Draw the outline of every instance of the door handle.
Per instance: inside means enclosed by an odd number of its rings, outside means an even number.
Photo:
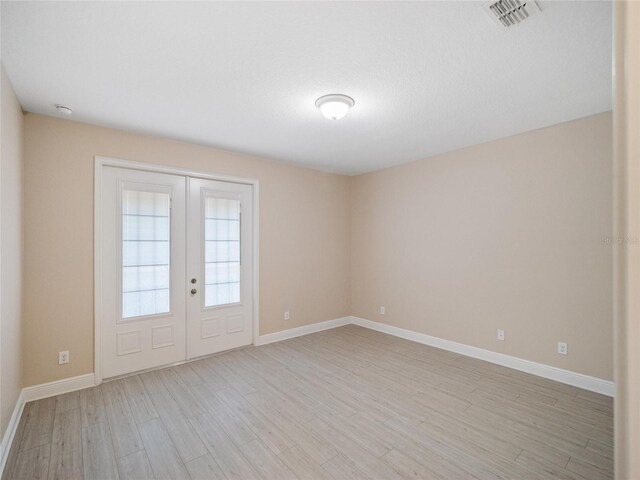
[[[193,288],[195,289],[191,289],[191,294],[194,295],[197,293],[197,289]]]

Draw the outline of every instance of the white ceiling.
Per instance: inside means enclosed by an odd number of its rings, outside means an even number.
[[[611,109],[612,10],[610,2],[584,1],[540,1],[543,12],[507,32],[496,26],[481,8],[482,2],[218,2],[77,2],[2,2],[2,60],[25,110],[55,116],[55,102],[73,107],[73,120],[152,134],[249,153],[337,173],[356,174],[562,122]],[[345,93],[357,103],[347,117],[339,121],[326,120],[313,105],[317,97],[331,93]]]

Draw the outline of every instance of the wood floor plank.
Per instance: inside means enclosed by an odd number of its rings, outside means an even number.
[[[425,449],[410,440],[398,430],[394,429],[390,425],[377,423],[370,417],[363,413],[350,417],[350,421],[358,424],[361,428],[366,429],[369,435],[376,437],[380,441],[385,442],[389,449],[393,449],[400,452],[434,473],[434,475],[446,478],[466,479],[475,478],[470,473],[431,450]]]
[[[27,418],[22,439],[20,446],[20,450],[28,450],[41,445],[50,444],[52,438],[56,401],[55,397],[35,401],[30,403],[27,414]]]
[[[388,479],[401,478],[399,474],[379,460],[376,456],[370,453],[359,445],[354,442],[348,437],[328,424],[324,420],[316,419],[307,425],[328,442],[334,445],[339,452],[348,459],[349,463],[353,464],[356,468],[371,477],[380,477]],[[328,462],[335,461],[335,457]]]
[[[275,389],[271,391],[265,391],[255,392],[245,395],[250,404],[267,415],[276,415],[282,418],[286,418],[293,422],[304,424],[316,417],[313,406],[308,404],[306,399],[298,397],[289,393],[277,392]]]
[[[69,410],[63,409],[55,414],[54,427],[51,447],[49,471],[48,479],[81,478],[83,474],[82,457],[82,428],[81,423],[80,408],[78,407]],[[79,406],[79,401],[75,403]]]
[[[281,427],[288,437],[292,439],[298,447],[299,447],[310,456],[318,463],[322,464],[339,453],[330,442],[316,432],[307,424],[293,422],[289,419],[274,414],[274,422]]]
[[[324,387],[331,390],[335,395],[339,395],[343,400],[353,407],[359,412],[366,412],[380,421],[383,422],[395,416],[396,412],[383,404],[376,397],[376,391],[363,388],[355,388],[349,377],[342,377],[331,374],[323,374],[319,372],[311,372],[306,375],[312,377]]]
[[[583,447],[586,445],[590,437],[589,432],[580,430],[588,430],[587,425],[580,425],[577,423],[569,424],[558,416],[551,418],[547,415],[541,416],[537,413],[543,409],[531,410],[528,405],[517,405],[510,401],[494,395],[490,395],[483,392],[474,392],[469,396],[470,400],[474,406],[479,406],[486,410],[494,410],[499,409],[500,415],[506,418],[533,426],[542,428],[545,432],[552,433],[559,437],[569,441],[573,441]]]
[[[582,390],[577,396],[571,399],[562,399],[559,406],[565,406],[570,409],[574,406],[587,409],[587,412],[596,411],[608,417],[613,417],[614,414],[613,409],[613,404],[610,397],[604,397],[609,399],[609,401],[605,403],[605,401],[598,398],[581,396]],[[593,393],[592,391],[587,393]]]
[[[460,419],[459,415],[442,413],[439,409],[434,409],[432,414],[419,426],[427,430],[440,433],[443,436],[454,436],[457,438],[463,438],[465,442],[474,444],[483,448],[488,446],[492,453],[499,454],[505,458],[514,461],[523,449],[518,444],[504,439],[487,429],[478,428],[471,424],[465,422]]]
[[[478,438],[471,438],[466,435],[440,428],[435,428],[426,421],[417,427],[427,434],[432,440],[436,440],[456,449],[464,454],[466,458],[482,463],[485,466],[492,472],[504,478],[519,478],[523,479],[535,477],[533,474],[514,462],[517,457],[513,452],[521,449],[517,447],[504,453],[503,449],[499,450],[495,441],[488,438],[486,442],[478,441]]]
[[[613,462],[609,462],[606,466],[602,467],[596,464],[589,458],[580,458],[572,457],[569,461],[566,467],[566,470],[577,474],[589,480],[613,479]]]
[[[76,391],[65,394],[60,395],[56,397],[56,403],[55,412],[58,413],[67,411],[75,408],[79,408],[80,405],[79,400],[79,393],[80,392]]]
[[[437,479],[448,480],[448,477],[441,476],[419,463],[415,461],[410,457],[398,450],[392,449],[383,456],[380,459],[391,468],[405,478],[414,479]]]
[[[221,426],[210,413],[206,413],[190,419],[190,421],[204,442],[210,453],[226,476],[230,479],[242,479],[246,480],[259,479],[260,477],[253,467],[231,440],[224,432]]]
[[[470,402],[459,398],[455,395],[448,394],[447,392],[441,391],[436,387],[427,392],[422,391],[414,395],[412,399],[432,410],[433,410],[454,415],[466,410],[471,404]]]
[[[116,462],[120,477],[123,479],[142,480],[154,480],[155,476],[152,469],[145,450],[141,450],[120,458]]]
[[[105,404],[105,408],[111,433],[117,441],[113,441],[113,447],[116,459],[130,454],[142,449],[143,445],[129,404],[123,389],[121,381],[104,382],[101,387]]]
[[[512,439],[515,443],[557,465],[564,467],[573,453],[584,448],[580,442],[581,438],[575,440],[565,437],[561,437],[540,427],[502,416],[499,412],[484,408],[478,408],[473,405],[463,415],[470,423],[496,432],[506,439]]]
[[[208,366],[226,381],[234,389],[242,394],[248,394],[256,391],[251,385],[228,366],[223,359],[224,355],[219,355],[207,359]]]
[[[240,417],[247,423],[254,433],[260,439],[277,454],[289,448],[295,444],[273,420],[273,418],[263,415],[249,404],[244,397],[230,388],[219,390],[216,392],[224,402]]]
[[[351,325],[259,347],[249,347],[176,366],[106,382],[100,386],[26,404],[2,479],[52,478],[57,479],[177,478],[208,479],[313,479],[328,480],[367,479],[546,480],[608,480],[613,478],[613,399],[486,362]]]
[[[206,454],[190,461],[185,464],[192,480],[226,480],[227,478],[222,471],[215,460],[210,454]]]
[[[435,475],[449,479],[466,480],[473,480],[482,478],[481,472],[471,472],[462,465],[459,465],[458,462],[448,459],[434,451],[423,447],[413,442],[403,444],[401,452],[405,455],[434,473]]]
[[[182,364],[172,367],[172,371],[176,373],[187,386],[192,386],[202,384],[204,381],[197,373],[192,367],[189,363]]]
[[[376,478],[369,473],[360,469],[353,460],[343,455],[337,455],[323,464],[323,468],[329,473],[334,480],[350,479],[351,480],[370,480]]]
[[[159,480],[173,480],[190,479],[189,475],[183,462],[161,420],[155,418],[139,425],[139,429],[150,464],[156,479]]]
[[[79,398],[82,426],[83,427],[99,423],[108,421],[101,389],[97,387],[93,387],[79,391]]]
[[[148,395],[141,379],[137,376],[123,378],[122,382],[127,399],[133,415],[136,422],[139,424],[158,417],[158,415]]]
[[[222,389],[231,388],[230,384],[223,378],[217,374],[215,369],[211,367],[210,363],[205,359],[191,362],[191,367],[201,379],[216,391]]]
[[[185,463],[206,454],[207,450],[204,444],[189,421],[182,414],[178,405],[168,391],[161,391],[161,392],[151,395],[151,399],[166,429],[182,459]]]
[[[240,449],[243,454],[253,466],[264,480],[278,479],[279,480],[297,480],[296,477],[281,459],[267,447],[261,440],[257,439],[243,445]]]
[[[607,410],[613,412],[613,402],[612,398],[598,393],[592,392],[585,390],[579,390],[578,394],[575,396],[576,401],[580,401],[584,400],[590,403],[596,403],[602,406],[607,408]]]
[[[471,408],[457,416],[446,427],[451,428],[457,428],[460,434],[468,428],[483,432],[479,436],[474,431],[473,436],[477,437],[477,441],[484,442],[483,435],[487,437],[487,441],[502,444],[497,446],[496,451],[502,451],[503,456],[510,457],[509,450],[515,448],[527,449],[530,453],[538,456],[553,464],[563,467],[567,464],[575,448],[581,449],[583,447],[565,445],[563,441],[544,434],[544,432],[509,419],[504,418],[497,414],[490,414],[483,410],[476,412]],[[446,416],[444,422],[452,417]],[[555,448],[556,443],[562,448]]]
[[[388,445],[384,442],[379,440],[376,436],[370,434],[368,430],[359,426],[357,422],[351,422],[349,417],[334,417],[332,418],[323,418],[323,421],[346,437],[350,439],[372,455],[377,458],[384,456],[390,449]]]
[[[564,480],[575,480],[582,479],[582,477],[566,470],[566,469],[553,463],[547,461],[543,458],[532,454],[525,450],[524,450],[515,461],[527,469],[537,474],[542,478]]]
[[[423,430],[405,421],[394,419],[387,423],[405,435],[423,448],[434,452],[446,459],[452,464],[467,471],[470,474],[479,478],[497,480],[504,478],[501,474],[477,458],[467,454],[456,445],[442,440],[429,434]]]
[[[546,379],[535,375],[526,373],[488,362],[481,362],[476,370],[483,372],[486,376],[488,372],[493,373],[498,380],[505,384],[511,384],[524,385],[533,387],[537,390],[552,392],[560,398],[562,397],[573,398],[579,393],[580,389],[576,387]]]
[[[146,372],[137,376],[142,380],[146,390],[149,395],[162,392],[167,390],[158,370],[154,371]]]
[[[376,400],[385,407],[394,413],[393,418],[398,417],[402,417],[418,423],[424,421],[430,413],[430,409],[413,398],[413,394],[407,395],[392,389],[388,389],[375,394]]]
[[[47,479],[50,460],[50,444],[46,444],[28,449],[21,450],[18,454],[11,478],[16,479],[42,480]]]
[[[82,447],[84,479],[118,479],[119,477],[109,426],[106,422],[102,422],[82,428]]]
[[[185,417],[190,418],[203,414],[207,411],[205,406],[199,401],[195,397],[187,385],[183,381],[181,377],[174,371],[170,369],[164,369],[157,372],[164,385],[178,405],[182,413]]]
[[[613,459],[613,445],[606,444],[590,439],[585,447],[586,451],[590,453],[594,453],[602,456],[606,458]]]
[[[361,412],[347,419],[349,423],[353,425],[369,437],[374,438],[377,442],[381,442],[385,447],[387,451],[404,447],[407,443],[407,439],[385,423],[376,421],[376,418],[365,412]]]
[[[247,423],[240,417],[205,383],[200,383],[191,387],[191,390],[196,398],[200,401],[215,418],[222,427],[227,435],[235,442],[238,447],[253,441],[257,438]]]
[[[279,457],[296,476],[300,479],[332,480],[333,476],[303,450],[299,446],[295,445],[290,448],[280,453]]]

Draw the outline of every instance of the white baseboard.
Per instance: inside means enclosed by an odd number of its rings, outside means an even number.
[[[78,376],[50,382],[29,387],[24,388],[22,392],[25,402],[33,401],[79,390],[90,387],[95,386],[95,377],[93,373]]]
[[[303,326],[285,330],[269,334],[259,336],[256,345],[263,345],[284,340],[318,332],[342,326],[352,323],[352,317],[344,317],[341,318],[325,321]]]
[[[613,382],[558,368],[503,354],[475,347],[412,331],[357,317],[351,317],[351,323],[356,325],[416,342],[489,362],[584,389],[612,397],[615,395],[615,386]]]
[[[24,399],[23,391],[21,391],[16,402],[13,412],[11,416],[4,435],[0,444],[0,476],[3,473],[16,432],[26,403]]]

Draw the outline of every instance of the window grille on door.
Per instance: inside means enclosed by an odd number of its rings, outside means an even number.
[[[224,198],[205,197],[204,221],[205,259],[205,307],[209,307],[236,303],[240,303],[240,225],[241,213],[239,200]]]
[[[165,193],[131,190],[122,190],[122,319],[128,319],[141,316],[170,313],[170,195]]]

